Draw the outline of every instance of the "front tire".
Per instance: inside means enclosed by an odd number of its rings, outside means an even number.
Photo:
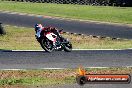
[[[40,44],[43,49],[47,52],[52,52],[54,50],[53,45],[51,41],[47,39],[41,39]]]
[[[69,41],[69,43],[64,44],[64,51],[69,52],[73,51],[72,50],[72,45]]]

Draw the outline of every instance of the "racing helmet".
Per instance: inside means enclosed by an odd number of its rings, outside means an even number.
[[[43,29],[42,24],[35,24],[35,30],[37,33],[37,30],[41,29],[42,27]]]

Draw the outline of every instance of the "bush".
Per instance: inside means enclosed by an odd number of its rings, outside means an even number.
[[[0,34],[6,34],[6,33],[2,25],[2,23],[0,23]]]

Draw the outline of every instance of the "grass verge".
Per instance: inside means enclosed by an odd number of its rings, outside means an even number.
[[[1,74],[0,80],[0,84],[1,86],[10,85],[15,85],[32,86],[50,86],[57,85],[68,84],[72,84],[76,83],[76,75],[78,74],[78,70],[76,69],[63,69],[61,70],[27,70],[23,71],[25,70],[12,71],[8,70],[9,71],[0,71],[0,76]],[[132,74],[132,68],[122,67],[112,67],[110,68],[86,68],[86,73],[89,74]]]
[[[28,28],[17,27],[11,26],[5,26],[5,31],[6,29],[7,34],[2,36],[1,34],[0,39],[0,49],[13,50],[40,50],[42,49],[40,45],[36,40],[34,34],[35,36],[35,32],[34,29]],[[69,38],[73,45],[73,48],[78,49],[123,49],[132,48],[132,40],[115,40],[104,38],[106,39],[92,38],[88,36],[73,35],[69,34],[63,34],[64,37]]]
[[[0,71],[1,76],[0,79],[0,86],[11,85],[16,85],[31,86],[41,86],[39,85],[44,86],[58,85],[67,84],[71,84],[75,83],[74,79],[76,78],[72,76],[74,75],[72,73],[70,76],[70,73],[67,73],[72,70],[31,70],[23,71],[21,70],[17,71],[13,71],[7,70],[9,71]]]
[[[117,7],[101,6],[96,6],[80,5],[63,4],[56,4],[40,3],[36,3],[20,2],[10,2],[0,1],[0,10],[5,10],[19,12],[30,13],[34,14],[38,14],[52,16],[67,18],[79,19],[88,20],[101,21],[112,22],[123,23],[127,23],[131,24],[132,22],[132,7]]]

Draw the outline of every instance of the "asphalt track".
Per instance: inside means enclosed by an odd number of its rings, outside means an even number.
[[[56,27],[60,29],[64,29],[64,31],[75,33],[91,35],[100,36],[104,36],[116,38],[123,38],[132,39],[132,26],[120,25],[106,24],[102,23],[90,22],[86,22],[70,20],[57,19],[45,17],[43,16],[37,16],[39,17],[33,16],[21,15],[9,13],[0,12],[0,22],[4,23],[5,24],[13,25],[18,26],[30,27],[34,27],[34,24],[39,23],[40,23],[46,26],[51,26]]]
[[[85,67],[112,67],[116,66],[116,67],[120,66],[121,67],[128,66],[132,66],[132,50],[97,50],[99,51],[93,50],[86,50],[78,51],[80,50],[73,51],[69,53],[68,52],[58,51],[50,53],[47,53],[43,51],[23,51],[6,51],[1,50],[0,53],[0,69],[30,69],[55,68],[76,68],[81,65]]]

